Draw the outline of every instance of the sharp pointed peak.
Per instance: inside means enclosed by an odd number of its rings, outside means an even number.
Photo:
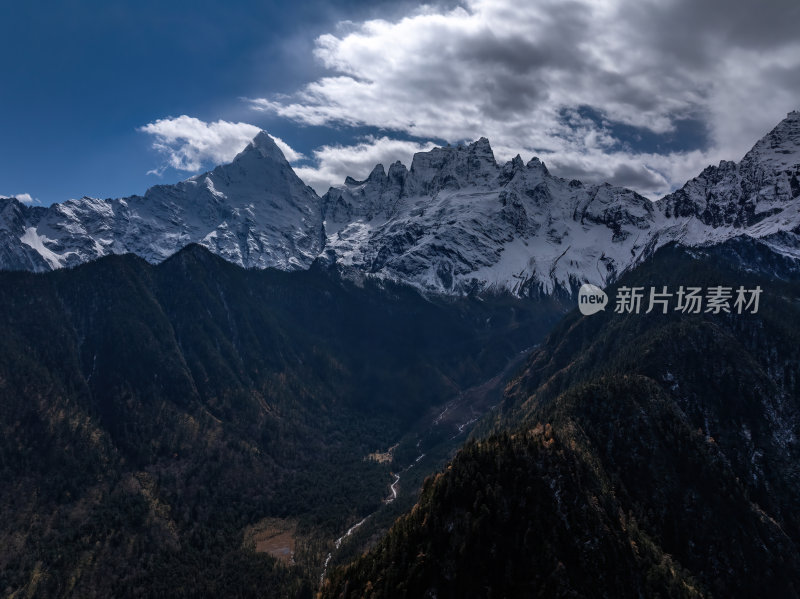
[[[405,177],[408,172],[408,168],[400,161],[398,160],[390,165],[387,175],[390,179],[395,179]]]
[[[246,155],[256,152],[264,158],[269,158],[283,162],[286,162],[286,158],[273,138],[267,131],[261,130],[252,140],[241,153],[237,155],[234,162]]]
[[[546,174],[550,174],[544,162],[539,159],[539,158],[535,156],[527,163],[526,167],[529,169],[537,169],[541,170]]]
[[[468,147],[471,153],[488,158],[491,162],[495,163],[495,157],[489,140],[485,137],[481,137],[469,145]]]
[[[374,166],[374,167],[366,179],[358,180],[351,176],[345,176],[344,185],[351,187],[364,185],[369,182],[379,182],[385,179],[387,175],[383,164],[379,163]]]
[[[382,163],[377,163],[370,173],[367,180],[372,180],[376,178],[382,178],[386,176],[386,172],[384,167]]]

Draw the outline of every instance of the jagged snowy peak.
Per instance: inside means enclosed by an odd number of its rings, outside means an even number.
[[[15,201],[7,201],[0,217],[0,231],[3,236],[0,263],[4,268],[21,268],[39,271],[79,264],[107,254],[132,252],[152,262],[159,262],[191,243],[200,243],[227,260],[246,267],[306,268],[322,250],[323,238],[321,210],[318,196],[298,178],[272,139],[263,131],[229,164],[173,185],[159,185],[148,190],[145,195],[113,200],[104,200],[85,197],[44,208],[28,208]]]
[[[331,188],[323,197],[323,208],[327,223],[350,223],[356,220],[371,221],[376,218],[393,216],[401,196],[416,195],[420,196],[433,195],[444,189],[458,189],[468,187],[488,189],[496,186],[499,170],[488,140],[483,138],[467,146],[445,147],[415,154],[410,170],[399,162],[392,164],[387,174],[382,164],[376,165],[366,180],[359,181],[347,176],[343,185]]]
[[[344,185],[332,188],[323,198],[328,252],[343,266],[411,283],[433,292],[456,293],[496,287],[522,294],[537,290],[547,293],[559,288],[569,290],[585,280],[603,286],[672,240],[688,245],[715,244],[737,236],[757,237],[784,255],[800,257],[800,185],[800,113],[793,112],[753,148],[739,164],[724,161],[717,167],[710,167],[678,191],[654,203],[632,191],[607,185],[586,185],[552,176],[542,162],[534,158],[525,165],[520,157],[498,166],[486,138],[465,146],[441,148],[416,154],[408,171],[396,163],[387,176],[380,164],[366,181],[346,180]]]
[[[791,112],[787,117],[748,152],[739,164],[723,160],[717,167],[709,166],[697,177],[686,183],[684,187],[660,200],[658,204],[666,216],[671,218],[694,217],[713,227],[732,225],[738,227],[747,227],[783,210],[791,202],[800,196],[800,112]]]
[[[333,187],[322,197],[322,206],[329,229],[336,224],[347,224],[357,220],[370,221],[378,217],[390,218],[404,189],[408,172],[405,166],[397,162],[391,165],[387,174],[382,164],[377,164],[366,180],[360,182],[348,176],[341,187]]]
[[[344,185],[331,189],[324,197],[328,249],[340,264],[413,284],[425,289],[447,293],[458,293],[495,287],[522,293],[534,288],[550,293],[556,287],[570,288],[590,271],[592,279],[605,284],[645,249],[644,238],[654,219],[653,203],[629,190],[605,185],[588,186],[551,176],[542,162],[534,158],[525,165],[519,156],[504,165],[497,164],[488,141],[484,138],[465,146],[441,148],[416,154],[408,171],[394,164],[387,177],[379,166],[364,183],[347,179]]]
[[[747,153],[739,164],[725,160],[717,166],[708,167],[697,177],[688,182],[680,189],[657,202],[657,207],[666,218],[662,225],[665,234],[686,245],[706,244],[719,242],[734,236],[743,235],[759,239],[781,253],[800,257],[800,240],[798,228],[800,219],[800,111],[791,113]]]
[[[495,187],[498,171],[498,167],[488,140],[484,137],[473,143],[465,146],[435,148],[426,152],[421,152],[414,155],[407,180],[407,194],[412,195],[434,195],[440,191],[449,189],[478,188],[490,189]]]

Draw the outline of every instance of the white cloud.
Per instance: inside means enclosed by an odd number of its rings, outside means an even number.
[[[205,166],[229,162],[261,131],[260,127],[241,122],[235,123],[222,120],[209,123],[193,117],[183,115],[176,118],[159,119],[138,129],[154,136],[153,148],[165,155],[166,163],[150,173],[160,174],[166,165],[179,170],[194,172],[200,170]],[[281,139],[273,136],[273,139],[289,161],[302,159],[303,155],[293,149]]]
[[[369,126],[398,131],[418,137],[456,141],[487,136],[501,154],[543,155],[553,166],[584,173],[588,178],[627,179],[638,183],[632,186],[651,195],[683,182],[686,168],[694,175],[705,165],[691,160],[737,159],[788,111],[797,108],[800,95],[800,41],[792,24],[800,21],[800,3],[786,0],[662,0],[541,0],[521,4],[515,0],[466,0],[465,6],[449,10],[428,8],[396,21],[369,20],[317,38],[315,55],[330,73],[306,85],[294,95],[250,100],[252,107],[309,125]],[[623,124],[658,135],[676,134],[678,123],[687,119],[703,122],[708,132],[708,147],[687,147],[660,153],[651,148],[622,147],[615,137],[614,126]],[[565,114],[587,105],[609,122],[608,126],[588,119],[579,124],[565,122]]]
[[[299,161],[305,159],[305,156],[301,153],[295,150],[284,141],[281,138],[271,135],[270,136],[284,155],[287,161],[291,163]]]
[[[342,183],[347,175],[357,179],[365,179],[377,163],[383,164],[386,170],[393,163],[399,160],[408,166],[414,153],[431,149],[436,145],[432,143],[421,143],[391,139],[387,137],[368,137],[354,145],[337,145],[323,146],[314,150],[313,155],[316,165],[295,167],[296,172],[306,184],[311,186],[321,195],[332,185]]]
[[[0,198],[16,198],[20,202],[24,204],[30,205],[39,204],[39,200],[33,197],[27,193],[19,193],[21,194],[10,195],[12,196],[4,195],[0,195]]]

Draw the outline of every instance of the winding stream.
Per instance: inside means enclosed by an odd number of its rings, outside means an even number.
[[[495,406],[485,405],[476,412],[473,404],[469,404],[470,414],[464,414],[460,407],[465,400],[469,401],[469,395],[475,393],[484,394],[494,386],[498,385],[508,373],[521,362],[522,358],[534,348],[529,348],[520,352],[506,367],[501,373],[481,384],[461,392],[456,398],[446,403],[442,411],[429,421],[431,426],[442,426],[447,418],[452,421],[448,424],[455,429],[455,434],[450,437],[451,440],[466,432],[467,428],[476,422],[481,415]],[[344,540],[350,536],[381,508],[378,509],[350,527],[342,536],[336,539],[334,549],[326,555],[320,579],[320,586],[324,583],[328,567],[335,551],[339,550]],[[384,505],[388,505],[398,498],[398,485],[401,479],[401,475],[411,469],[426,456],[421,450],[422,439],[420,437],[415,447],[420,452],[413,462],[399,473],[391,473],[395,480],[389,485],[390,495],[383,501]],[[465,422],[458,417],[466,417]],[[454,416],[459,419],[452,422]]]
[[[373,512],[352,526],[340,537],[335,542],[335,546],[334,550],[328,553],[325,560],[322,573],[320,577],[320,584],[321,586],[324,582],[328,566],[333,556],[333,552],[339,549],[343,541],[368,520],[375,512]],[[395,500],[398,495],[397,486],[401,478],[400,474],[392,473],[395,479],[390,485],[391,495],[384,500],[384,504],[389,504]],[[401,472],[405,472],[411,468],[423,458],[426,456],[421,452],[414,462]]]
[[[340,537],[335,542],[335,550],[339,549],[344,539],[348,537],[368,519],[373,514],[370,514],[352,526]],[[320,586],[324,581],[329,563],[332,558],[332,552],[329,552],[325,560],[322,574],[320,580]]]

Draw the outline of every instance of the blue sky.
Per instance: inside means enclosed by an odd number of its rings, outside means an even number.
[[[558,175],[625,184],[655,198],[719,159],[738,159],[762,135],[800,103],[800,42],[795,27],[800,17],[798,3],[786,1],[671,0],[655,3],[626,0],[539,0],[523,3],[501,0],[471,0],[424,6],[409,2],[143,2],[2,3],[0,11],[3,51],[0,56],[0,195],[28,194],[44,205],[82,196],[115,197],[144,192],[151,185],[179,180],[231,158],[254,130],[262,127],[281,140],[301,176],[319,191],[349,175],[363,178],[377,161],[409,160],[415,150],[488,136],[499,159],[539,154]]]
[[[0,54],[0,194],[28,193],[45,204],[85,195],[105,197],[142,193],[152,184],[180,180],[191,174],[168,169],[161,178],[145,174],[159,165],[161,159],[151,148],[152,138],[136,130],[156,119],[186,114],[205,120],[246,121],[292,139],[301,151],[331,140],[330,131],[296,125],[272,115],[252,111],[238,98],[291,91],[320,71],[311,54],[314,38],[344,19],[362,19],[374,14],[381,4],[398,6],[392,2],[259,2],[159,1],[148,0],[133,2],[3,2],[0,7],[3,50]]]

